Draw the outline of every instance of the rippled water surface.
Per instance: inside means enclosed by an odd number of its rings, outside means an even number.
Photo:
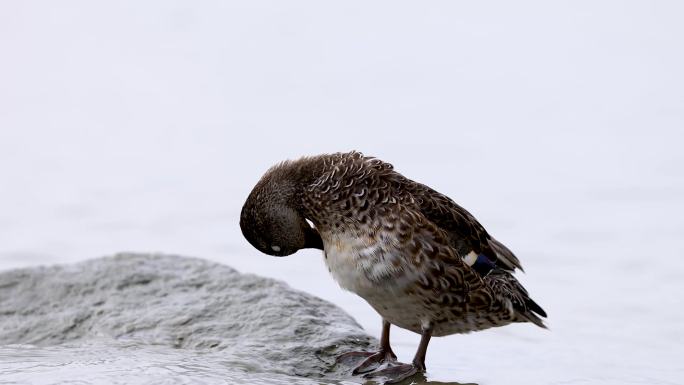
[[[258,384],[339,384],[345,382],[320,379],[309,379],[276,373],[263,373],[248,364],[233,361],[230,355],[220,353],[192,352],[165,347],[142,345],[137,342],[113,344],[109,342],[105,344],[90,343],[85,345],[50,347],[20,346],[6,346],[0,349],[2,383],[46,384],[206,384],[227,383]]]

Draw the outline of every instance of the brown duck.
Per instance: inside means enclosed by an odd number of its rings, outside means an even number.
[[[382,316],[383,326],[379,352],[352,352],[351,356],[364,357],[354,374],[374,371],[371,376],[383,376],[398,381],[425,369],[426,350],[431,337],[471,332],[516,322],[531,322],[543,328],[541,317],[546,317],[544,310],[529,297],[527,292],[512,274],[515,269],[522,269],[519,261],[511,251],[491,236],[472,215],[445,195],[401,175],[390,164],[356,152],[309,157],[281,163],[269,169],[256,185],[242,208],[240,225],[245,238],[261,252],[276,256],[286,256],[304,248],[323,249],[327,267],[340,286],[361,296]],[[398,363],[389,343],[389,329],[392,324],[423,336],[411,365]]]

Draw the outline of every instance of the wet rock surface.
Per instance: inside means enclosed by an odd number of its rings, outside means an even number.
[[[376,343],[351,317],[332,304],[271,279],[240,273],[229,267],[198,259],[173,256],[128,253],[84,262],[73,265],[21,269],[0,273],[0,380],[21,382],[30,378],[32,383],[58,383],[76,376],[84,383],[142,383],[161,381],[169,383],[211,383],[219,380],[234,383],[334,383],[349,381],[347,368],[335,368],[335,358],[343,352],[372,349]]]

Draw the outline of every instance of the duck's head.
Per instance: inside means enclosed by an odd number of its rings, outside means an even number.
[[[242,208],[240,220],[240,226],[244,236],[250,244],[263,253],[275,256],[287,256],[305,248],[312,248],[323,249],[323,245],[320,235],[307,221],[296,204],[297,190],[292,181],[282,180],[282,178],[275,178],[271,170],[262,179],[253,189]]]

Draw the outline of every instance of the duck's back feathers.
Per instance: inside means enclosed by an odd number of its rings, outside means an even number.
[[[334,197],[336,201],[344,201],[345,196],[353,195],[360,197],[355,202],[376,206],[390,202],[400,202],[403,206],[411,207],[444,232],[448,239],[449,244],[461,258],[473,251],[476,255],[483,255],[499,268],[510,271],[522,268],[519,260],[508,248],[491,236],[472,214],[448,197],[427,186],[409,179],[394,170],[392,165],[372,157],[367,157],[358,152],[332,154],[317,161],[326,165],[326,170],[310,187],[309,192]]]

